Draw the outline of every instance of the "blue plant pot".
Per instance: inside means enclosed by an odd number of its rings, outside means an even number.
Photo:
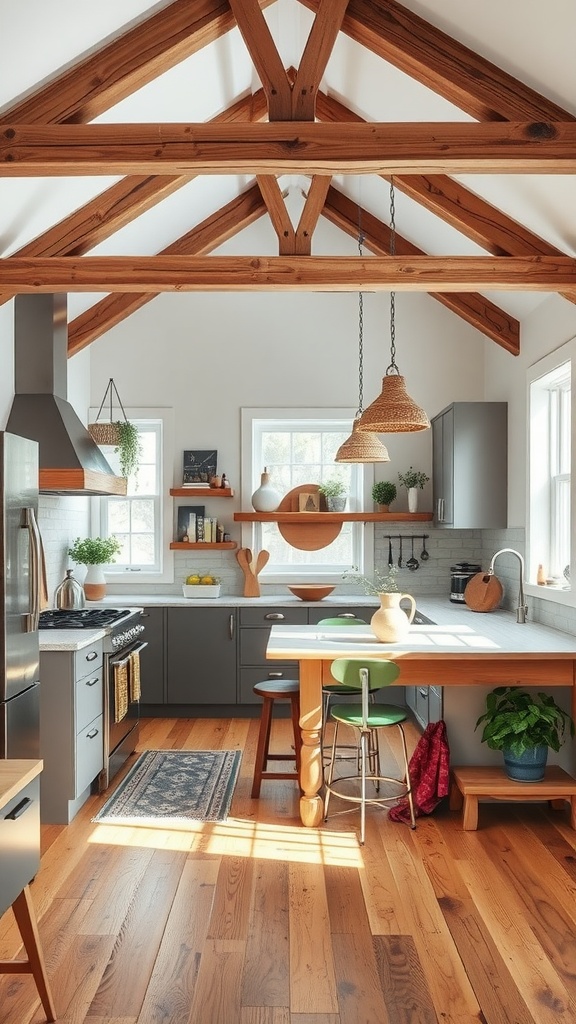
[[[543,781],[548,753],[548,745],[528,749],[522,755],[515,755],[508,749],[503,750],[505,772],[510,779],[522,782],[534,782]]]

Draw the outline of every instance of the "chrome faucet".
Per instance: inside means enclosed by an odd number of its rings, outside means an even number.
[[[498,556],[504,553],[510,553],[514,555],[518,558],[520,565],[520,570],[519,589],[517,607],[516,611],[518,623],[525,623],[528,612],[528,608],[525,601],[524,588],[524,560],[521,554],[514,549],[506,548],[498,551],[492,558],[488,574],[493,576],[494,572],[494,564]]]

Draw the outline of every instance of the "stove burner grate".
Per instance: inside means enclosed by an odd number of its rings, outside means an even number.
[[[129,615],[127,610],[107,608],[105,609],[79,609],[75,610],[65,609],[54,609],[41,612],[39,624],[40,629],[63,629],[98,628],[110,625]]]

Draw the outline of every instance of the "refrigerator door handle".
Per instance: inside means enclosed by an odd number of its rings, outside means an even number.
[[[30,610],[27,616],[27,632],[36,632],[39,627],[40,605],[40,536],[34,509],[30,507],[24,507],[24,526],[29,530],[30,546]]]

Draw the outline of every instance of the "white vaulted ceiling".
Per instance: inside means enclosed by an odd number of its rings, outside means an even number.
[[[576,63],[572,54],[576,30],[575,0],[485,0],[480,4],[431,0],[350,0],[348,13],[400,9],[424,19],[576,118]],[[0,38],[3,44],[0,71],[0,121],[11,124],[10,110],[26,96],[41,96],[42,87],[152,14],[186,4],[181,0],[152,4],[144,0],[103,0],[89,9],[73,0],[0,0]],[[166,71],[159,66],[156,77],[92,119],[96,124],[199,123],[211,120],[237,102],[263,88],[239,29],[234,27]],[[320,92],[368,122],[473,122],[477,118],[351,37],[345,26],[339,33],[320,82]],[[255,176],[230,173],[198,176],[87,249],[90,255],[155,255],[255,184]],[[452,178],[567,257],[576,257],[576,178],[574,174],[452,174]],[[7,259],[120,179],[112,176],[39,176],[0,177],[0,256]],[[487,250],[466,232],[396,188],[396,226],[399,237],[434,257],[486,255]],[[331,0],[272,0],[263,12],[284,67],[298,69],[316,11]],[[359,207],[385,225],[389,224],[389,185],[378,175],[339,174],[331,183],[351,200],[345,212],[353,226]],[[546,292],[484,289],[481,296],[520,322],[546,296]],[[298,173],[281,175],[280,190],[290,194],[290,212],[302,210],[311,179]],[[102,296],[88,291],[70,296],[71,321],[102,300]],[[226,0],[189,0],[188,8],[198,13],[217,6],[228,12]],[[279,244],[271,223],[268,251],[245,255],[277,256]],[[248,14],[256,0],[236,0]],[[6,300],[10,290],[3,286],[0,262],[0,298]],[[111,326],[103,315],[100,332]],[[494,231],[494,247],[498,249],[498,232]],[[515,120],[545,120],[542,116]],[[443,70],[449,82],[450,66]]]

